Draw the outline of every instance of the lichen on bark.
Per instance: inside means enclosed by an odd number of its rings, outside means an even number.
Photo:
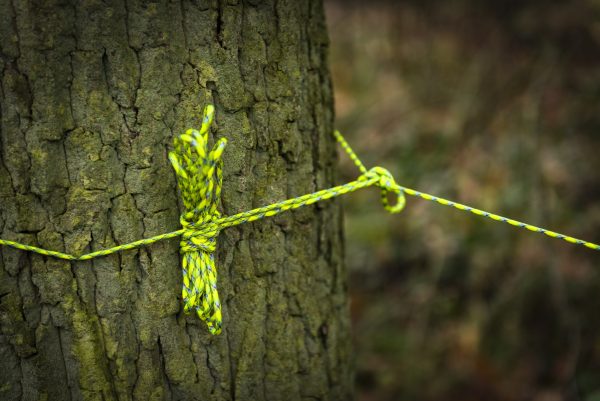
[[[321,1],[148,1],[22,2],[0,1],[0,116],[0,237],[77,254],[177,229],[181,207],[167,155],[173,136],[198,123],[203,105],[210,102],[217,106],[213,139],[226,135],[230,143],[224,155],[223,212],[227,215],[329,186],[334,182],[335,146],[331,137],[333,112],[331,87],[327,64],[327,38]],[[183,315],[180,300],[181,276],[177,240],[161,242],[148,247],[86,262],[66,262],[5,248],[0,249],[0,382],[0,399],[105,400],[152,399],[252,400],[351,399],[351,377],[346,282],[342,261],[341,215],[338,200],[225,230],[219,237],[217,261],[224,317],[224,334],[213,337],[196,317]]]

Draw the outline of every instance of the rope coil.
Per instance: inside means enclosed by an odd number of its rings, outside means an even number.
[[[216,240],[221,228],[214,222],[221,217],[217,207],[220,202],[222,182],[222,154],[227,142],[225,138],[220,139],[209,153],[208,144],[208,132],[214,116],[214,107],[210,105],[205,108],[200,131],[190,129],[184,134],[174,140],[174,151],[169,153],[169,158],[176,174],[185,210],[180,219],[183,230],[180,246],[182,257],[182,269],[183,281],[182,296],[185,313],[194,310],[207,325],[211,334],[220,334],[222,326],[222,313],[217,287],[217,273],[214,261],[214,252],[216,248]]]
[[[82,261],[144,246],[163,240],[181,236],[180,249],[182,256],[182,296],[185,312],[195,311],[201,320],[205,321],[211,334],[219,334],[222,329],[222,316],[217,284],[217,272],[214,259],[217,237],[222,229],[276,215],[280,213],[353,192],[374,185],[381,189],[381,200],[385,209],[391,213],[400,213],[406,204],[405,194],[413,196],[535,232],[600,251],[599,245],[478,209],[456,202],[398,185],[389,171],[382,167],[367,169],[338,131],[334,131],[335,138],[361,172],[358,179],[344,184],[233,215],[222,217],[217,209],[220,202],[222,183],[222,155],[227,142],[225,138],[218,140],[209,152],[208,133],[214,117],[214,106],[208,105],[205,109],[200,130],[190,129],[174,139],[174,150],[168,154],[176,175],[185,211],[180,217],[181,229],[149,238],[78,256],[45,249],[8,240],[0,239],[0,245],[71,261]],[[397,202],[391,206],[388,199],[391,192],[397,196]]]

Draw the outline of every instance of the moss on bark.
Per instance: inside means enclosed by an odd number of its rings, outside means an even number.
[[[215,137],[227,136],[230,142],[224,156],[223,212],[230,214],[332,185],[334,178],[335,147],[332,138],[332,92],[326,60],[327,40],[321,1],[250,1],[148,2],[144,1],[26,2],[0,0],[0,115],[0,237],[77,254],[177,229],[180,210],[174,175],[166,158],[174,136],[189,126],[198,126],[202,107],[209,102],[216,104]],[[197,317],[183,315],[180,300],[181,276],[177,241],[161,242],[146,248],[85,262],[69,263],[5,248],[0,249],[0,399],[102,400],[162,399],[197,400],[260,400],[347,399],[351,397],[349,329],[339,203],[329,202],[227,230],[220,234],[217,260],[225,326],[223,335],[212,337]]]

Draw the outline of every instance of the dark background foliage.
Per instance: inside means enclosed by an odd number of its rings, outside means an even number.
[[[331,61],[336,97],[337,126],[347,137],[368,166],[380,165],[389,169],[401,184],[596,242],[600,241],[600,162],[597,156],[600,148],[600,2],[596,1],[414,1],[394,2],[326,2],[331,45]],[[384,400],[600,400],[600,253],[483,219],[411,197],[401,215],[388,216],[379,203],[377,191],[367,190],[346,198],[347,261],[350,271],[359,400]],[[343,154],[341,179],[348,180],[359,174]]]

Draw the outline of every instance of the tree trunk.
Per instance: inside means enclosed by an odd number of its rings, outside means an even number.
[[[327,65],[327,38],[321,1],[191,1],[150,3],[146,1],[29,2],[0,0],[1,141],[0,146],[0,237],[74,254],[79,254],[178,229],[181,209],[173,172],[167,158],[174,137],[186,128],[199,126],[202,107],[209,102],[217,107],[212,139],[226,136],[230,142],[224,154],[223,213],[228,215],[330,186],[334,181],[335,146],[332,137],[332,91]],[[223,306],[223,334],[213,337],[196,315],[183,314],[181,302],[181,271],[177,240],[163,241],[145,248],[84,262],[67,262],[12,249],[0,247],[0,400],[53,400],[311,400],[351,398],[350,337],[345,273],[342,263],[341,215],[338,201],[330,201],[225,230],[219,235],[216,257],[219,289]]]

